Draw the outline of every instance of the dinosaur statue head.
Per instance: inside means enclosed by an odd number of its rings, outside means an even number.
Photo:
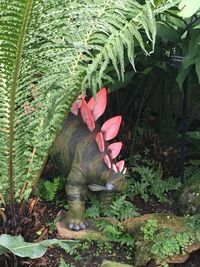
[[[96,184],[89,184],[88,187],[91,191],[104,191],[118,193],[124,191],[127,185],[127,179],[125,178],[125,174],[121,173],[115,173],[110,170],[109,170],[102,172],[102,179],[106,181],[104,185]]]
[[[113,174],[113,172],[111,176],[110,174],[110,179],[108,179],[107,183],[105,185],[106,191],[111,191],[119,193],[125,190],[125,189],[127,185],[127,179],[126,179],[124,174],[122,173],[117,173]]]

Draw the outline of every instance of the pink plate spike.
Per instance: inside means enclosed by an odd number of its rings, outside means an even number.
[[[104,113],[107,103],[107,93],[106,88],[102,88],[101,90],[97,92],[96,96],[91,98],[88,103],[88,106],[92,113],[93,117],[95,121]]]
[[[121,150],[122,146],[122,142],[115,142],[108,146],[108,151],[109,155],[111,158],[112,159],[116,158],[119,154]]]
[[[117,168],[115,164],[112,164],[112,169],[116,174],[118,172]]]
[[[99,134],[98,132],[95,139],[98,146],[100,152],[104,152],[105,148],[105,143],[104,142],[103,135],[100,131]]]
[[[70,110],[71,112],[72,113],[77,116],[78,115],[78,111],[81,106],[82,102],[85,98],[85,96],[83,95],[79,95],[75,102],[73,104]]]
[[[127,168],[124,168],[123,172],[121,173],[124,174],[125,174],[127,170]]]
[[[82,103],[80,108],[81,114],[83,120],[87,125],[88,129],[92,132],[95,128],[95,123],[92,115],[91,112],[86,103],[85,100],[82,100]]]
[[[111,162],[108,155],[105,155],[104,157],[104,161],[108,167],[110,170],[111,168]]]
[[[120,116],[116,116],[106,121],[101,128],[101,132],[103,133],[104,139],[105,140],[107,141],[113,139],[117,134],[119,130],[120,125],[122,120],[122,117]]]
[[[116,163],[116,166],[119,172],[122,172],[124,167],[124,160],[120,160],[120,161]]]
[[[85,95],[81,94],[82,95],[79,95],[76,101],[78,109],[81,107],[82,102],[85,98]]]
[[[77,116],[78,114],[78,108],[76,103],[73,103],[73,104],[70,110],[71,112],[72,113]]]

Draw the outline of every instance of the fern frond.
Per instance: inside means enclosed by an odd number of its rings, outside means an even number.
[[[95,89],[102,86],[102,80],[105,80],[106,71],[109,65],[112,64],[117,74],[119,79],[124,79],[124,67],[125,55],[127,54],[128,58],[134,69],[135,69],[134,58],[135,60],[135,54],[134,49],[138,44],[145,54],[149,54],[145,46],[146,40],[143,36],[141,29],[145,32],[145,37],[147,37],[152,44],[152,50],[153,52],[156,32],[155,20],[153,11],[151,6],[147,1],[147,5],[141,5],[135,1],[125,0],[122,5],[121,1],[109,1],[110,4],[107,9],[105,16],[100,17],[96,26],[96,32],[89,38],[90,49],[97,52],[91,57],[89,57],[91,63],[86,70],[86,74],[83,81],[83,87],[88,81],[89,87]]]
[[[39,176],[46,159],[48,151],[63,120],[70,108],[72,103],[83,88],[89,85],[95,90],[106,80],[111,79],[107,70],[110,65],[114,66],[119,78],[123,78],[124,68],[124,59],[126,54],[134,68],[135,46],[140,46],[144,53],[149,54],[146,45],[146,39],[153,45],[155,40],[155,8],[148,3],[141,5],[137,1],[127,0],[123,1],[115,0],[76,0],[72,1],[62,0],[0,0],[0,108],[1,112],[0,121],[0,192],[5,195],[9,186],[11,195],[23,197],[20,190],[25,185],[30,189],[31,181]]]

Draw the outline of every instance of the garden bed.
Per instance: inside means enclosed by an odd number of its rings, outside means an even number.
[[[68,265],[66,266],[85,267],[100,267],[104,259],[117,262],[123,262],[129,264],[133,264],[134,250],[127,251],[127,247],[116,243],[112,244],[112,245],[106,242],[82,241],[82,246],[78,247],[75,252],[71,251],[67,253],[63,249],[56,247],[52,247],[48,248],[46,254],[41,258],[33,260],[26,258],[20,258],[10,254],[0,257],[0,262],[1,266],[41,266],[58,267],[62,258]],[[15,207],[20,214],[16,231],[11,231],[9,225],[9,218],[5,226],[0,228],[0,233],[22,234],[26,241],[39,241],[50,238],[61,238],[55,228],[54,221],[58,212],[62,207],[54,203],[50,203],[41,200],[36,197],[32,197],[27,205],[20,209],[19,205]],[[153,212],[174,212],[174,205],[169,206],[158,204],[153,198],[148,204],[148,208],[142,200],[136,199],[135,203],[138,205],[140,213]],[[200,259],[200,252],[198,251],[191,255],[189,259],[185,262],[180,264],[170,264],[169,267],[198,267]],[[153,267],[157,266],[152,260],[151,262],[145,266],[147,267]],[[140,209],[143,205],[144,210]]]

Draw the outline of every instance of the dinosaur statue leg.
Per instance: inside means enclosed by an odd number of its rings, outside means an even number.
[[[73,166],[72,164],[72,167],[68,177],[66,188],[66,192],[68,203],[68,212],[66,220],[69,228],[70,229],[78,231],[82,229],[86,229],[87,225],[87,224],[84,217],[85,209],[85,203],[86,199],[87,191],[85,184],[85,179],[83,174],[79,167]]]

